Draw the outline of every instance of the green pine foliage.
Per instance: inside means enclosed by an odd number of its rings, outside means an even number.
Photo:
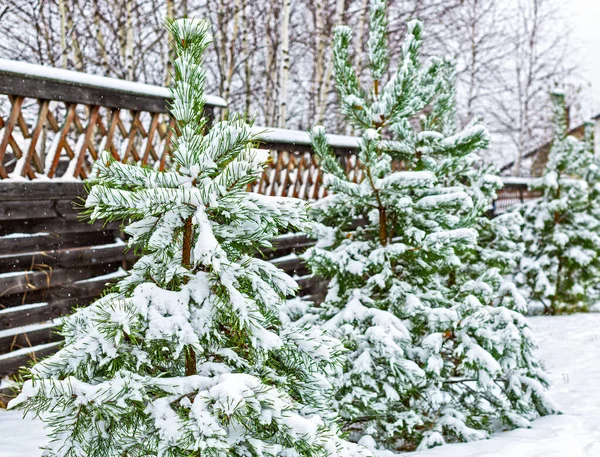
[[[66,342],[60,351],[29,369],[20,394],[9,406],[42,417],[52,438],[45,455],[53,457],[214,457],[337,456],[368,455],[367,450],[339,439],[329,404],[330,381],[340,354],[338,343],[317,330],[282,322],[279,309],[298,287],[291,278],[271,264],[253,257],[258,248],[269,247],[269,239],[283,231],[299,229],[306,221],[305,203],[294,199],[262,196],[245,190],[263,171],[269,158],[265,151],[253,149],[249,125],[235,115],[210,127],[204,113],[204,78],[201,55],[210,42],[206,21],[182,19],[167,24],[173,38],[175,53],[171,113],[176,122],[171,162],[167,171],[112,161],[109,152],[102,153],[94,168],[85,205],[92,220],[124,220],[130,243],[142,257],[110,293],[66,319],[61,330]]]
[[[504,276],[511,275],[515,272],[524,250],[521,233],[523,220],[517,210],[491,218],[494,201],[497,197],[497,193],[504,185],[498,174],[497,168],[484,162],[476,149],[469,153],[438,158],[438,183],[449,187],[458,185],[470,196],[473,203],[469,216],[465,215],[463,220],[469,219],[468,224],[475,222],[474,227],[478,233],[478,242],[474,249],[467,250],[461,258],[463,265],[461,272],[474,280],[479,277],[483,271],[487,271],[486,277],[505,290],[511,289],[512,300],[505,297],[503,304],[521,311],[526,309],[525,301],[514,289],[514,285],[503,280]],[[439,125],[442,133],[449,135],[456,134],[456,77],[452,65],[446,65],[443,74],[443,85],[434,106],[439,113]],[[472,123],[481,123],[477,119]]]
[[[523,228],[524,254],[520,264],[520,272],[516,279],[527,292],[532,301],[541,305],[544,313],[554,314],[588,310],[598,299],[598,279],[600,275],[600,216],[598,200],[598,165],[593,156],[593,124],[586,124],[584,141],[568,135],[565,101],[563,93],[553,93],[554,134],[547,165],[542,178],[538,179],[530,188],[542,192],[542,197],[523,206],[521,212],[525,220]]]
[[[477,250],[477,227],[499,182],[483,169],[473,170],[478,154],[489,142],[488,130],[477,120],[458,130],[454,110],[454,70],[451,64],[434,57],[422,63],[419,55],[424,29],[419,21],[410,21],[396,69],[389,71],[384,0],[372,0],[368,49],[371,85],[363,89],[352,67],[350,46],[352,31],[344,25],[334,31],[334,62],[336,86],[342,110],[351,126],[362,133],[358,155],[360,166],[357,180],[348,177],[327,144],[327,134],[321,126],[312,129],[313,148],[319,156],[329,196],[314,204],[312,233],[318,243],[304,255],[315,276],[330,279],[328,291],[316,319],[331,336],[341,339],[349,351],[342,378],[338,379],[336,401],[345,427],[354,439],[395,450],[421,449],[449,442],[481,439],[502,427],[528,426],[530,419],[556,411],[543,392],[547,382],[536,356],[531,333],[522,314],[524,302],[512,283],[506,283],[496,269],[473,277],[463,262]]]

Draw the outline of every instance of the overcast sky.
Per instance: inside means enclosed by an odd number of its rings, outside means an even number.
[[[577,52],[578,61],[581,66],[582,75],[592,86],[585,88],[583,94],[586,100],[583,114],[589,116],[600,113],[600,0],[564,0],[563,5],[568,16],[573,30],[572,43]]]

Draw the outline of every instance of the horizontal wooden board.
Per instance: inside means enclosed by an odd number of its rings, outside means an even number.
[[[288,256],[283,258],[276,259],[270,260],[274,265],[283,270],[287,273],[292,276],[296,275],[300,276],[308,273],[308,269],[304,261],[297,257]]]
[[[112,89],[102,88],[68,82],[39,78],[31,76],[24,79],[22,75],[3,72],[0,76],[0,93],[50,100],[56,100],[71,103],[79,103],[87,105],[98,105],[110,107],[162,113],[167,112],[167,98],[137,94]]]
[[[17,274],[6,274],[0,275],[0,304],[5,296],[31,292],[51,288],[81,280],[92,278],[116,270],[114,262],[113,264],[102,264],[69,269],[48,269],[30,272],[20,272]]]
[[[54,319],[71,313],[74,308],[86,306],[92,303],[95,299],[99,297],[107,286],[103,284],[92,296],[74,296],[57,300],[47,303],[23,305],[12,308],[8,308],[4,310],[0,310],[0,330],[12,329],[45,321]]]
[[[0,202],[0,221],[14,221],[19,222],[27,220],[52,219],[55,218],[70,218],[73,220],[83,220],[81,213],[83,209],[79,204],[78,208],[73,201],[67,200],[41,200],[39,201],[14,201]]]
[[[0,180],[0,202],[12,201],[51,200],[73,200],[85,196],[84,184],[80,182],[33,181],[20,182]]]
[[[315,244],[315,240],[304,234],[294,234],[292,235],[286,235],[274,238],[272,241],[273,246],[276,251],[278,251],[290,248],[297,248],[311,246]]]
[[[56,342],[57,343],[50,343],[19,351],[17,351],[13,354],[9,353],[9,354],[0,355],[0,378],[16,373],[21,367],[28,365],[35,360],[39,360],[56,352],[60,347],[60,343]]]
[[[42,265],[46,267],[70,269],[77,267],[117,262],[123,260],[134,261],[135,257],[132,251],[124,252],[127,246],[123,243],[112,243],[107,245],[74,247],[56,250],[41,251],[32,253],[25,253],[5,255],[0,255],[0,273],[5,272],[10,272],[27,270],[35,268],[36,265]]]
[[[5,255],[29,252],[33,252],[62,249],[74,247],[108,244],[114,241],[119,232],[114,230],[107,230],[103,231],[95,231],[79,233],[54,233],[25,236],[0,237],[0,255]]]
[[[98,231],[115,230],[120,229],[120,224],[116,222],[105,223],[100,220],[91,225],[76,218],[65,217],[67,218],[60,218],[18,221],[0,221],[0,236],[4,236],[19,233],[33,234],[42,232],[47,233],[81,233]]]
[[[55,218],[57,215],[53,207],[53,201],[45,200],[39,201],[30,201],[26,202],[18,201],[14,201],[0,202],[0,221],[23,220],[35,218],[36,219],[42,219]]]
[[[107,264],[93,270],[96,274],[82,280],[64,284],[60,284],[55,287],[47,288],[20,293],[0,296],[0,309],[17,308],[29,303],[50,303],[59,302],[73,298],[82,299],[77,305],[86,305],[91,301],[88,297],[98,297],[106,287],[106,284],[113,281],[114,273],[118,270],[120,263],[118,264]],[[110,273],[110,278],[102,276]],[[0,328],[2,325],[2,319],[0,319]]]
[[[56,326],[51,322],[44,324],[37,324],[26,327],[22,327],[23,332],[6,334],[13,330],[0,332],[0,354],[6,354],[17,350],[51,342],[59,341],[63,338],[57,332]]]

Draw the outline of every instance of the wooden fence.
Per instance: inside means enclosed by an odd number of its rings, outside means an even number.
[[[60,343],[55,331],[55,319],[70,312],[76,306],[85,306],[100,294],[107,282],[115,280],[134,260],[132,254],[124,254],[124,240],[117,224],[91,225],[80,222],[73,202],[84,195],[81,180],[87,177],[99,150],[108,149],[118,161],[143,163],[163,167],[168,161],[171,124],[166,112],[168,93],[167,89],[9,61],[0,60],[0,378],[15,372],[20,365],[55,352]],[[310,147],[309,135],[305,132],[255,127],[255,132],[263,147],[271,151],[274,161],[251,189],[263,194],[318,199],[326,193],[321,186],[321,171]],[[304,235],[290,235],[275,239],[276,250],[264,254],[275,264],[296,277],[303,294],[318,299],[324,292],[326,284],[313,279],[297,257],[289,255],[306,249],[313,242]],[[356,157],[358,142],[355,137],[330,135],[329,141],[349,175],[355,180],[361,179]],[[513,182],[500,194],[494,211],[501,212],[518,202],[536,196],[527,192],[527,182]],[[207,109],[211,116],[226,103],[218,97],[207,97]]]
[[[108,283],[119,277],[135,259],[131,252],[124,254],[125,244],[117,223],[91,224],[78,221],[78,208],[73,204],[84,196],[83,183],[66,183],[47,181],[19,182],[1,181],[0,189],[0,378],[13,373],[28,361],[55,352],[60,341],[55,333],[55,319],[70,312],[76,306],[85,306],[99,296]],[[323,284],[307,275],[306,267],[292,253],[300,251],[314,243],[304,235],[281,236],[274,241],[275,249],[264,253],[275,264],[296,277],[304,294],[322,294]]]

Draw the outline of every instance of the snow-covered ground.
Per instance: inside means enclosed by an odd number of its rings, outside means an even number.
[[[571,316],[551,317],[535,317],[530,319],[540,347],[540,353],[554,382],[550,393],[565,414],[538,419],[531,429],[522,429],[498,434],[488,441],[448,445],[416,454],[404,454],[422,457],[600,457],[600,314],[580,314]],[[41,454],[37,448],[45,442],[45,435],[39,422],[21,418],[20,413],[0,411],[0,457],[37,457]],[[393,457],[394,453],[382,452],[380,457]]]

